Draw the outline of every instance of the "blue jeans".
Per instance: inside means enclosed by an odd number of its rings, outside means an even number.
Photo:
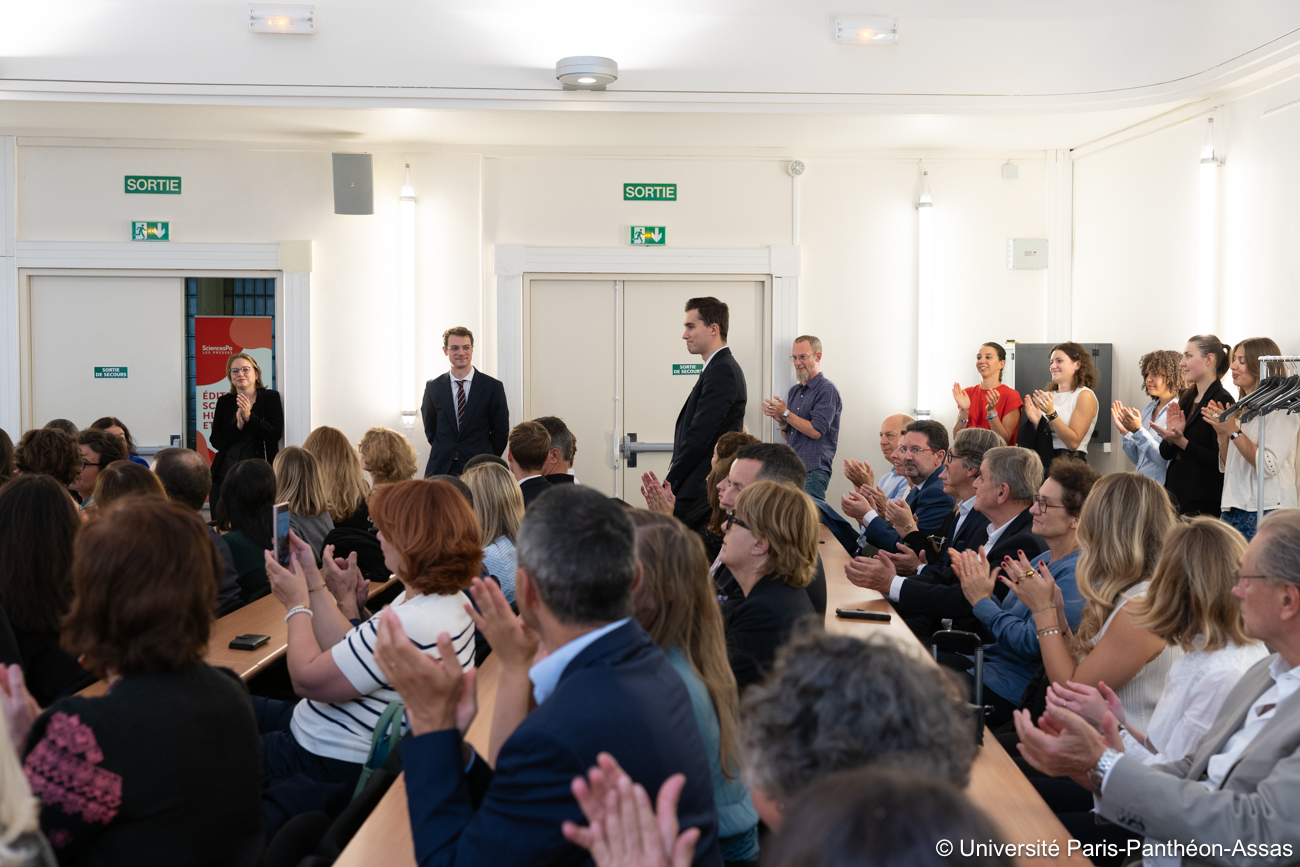
[[[827,470],[807,470],[804,491],[816,500],[824,500],[829,481],[830,474]]]
[[[1249,541],[1255,536],[1257,527],[1258,513],[1254,510],[1249,511],[1233,507],[1221,512],[1221,520],[1235,528]],[[1266,516],[1272,512],[1265,512]]]

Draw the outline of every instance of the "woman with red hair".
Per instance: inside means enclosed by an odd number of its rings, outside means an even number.
[[[295,703],[255,698],[254,705],[262,735],[264,772],[269,779],[287,779],[299,773],[319,782],[355,785],[369,751],[376,724],[389,703],[401,701],[373,661],[378,615],[354,626],[358,613],[354,593],[341,591],[336,599],[317,566],[310,546],[291,533],[291,568],[282,567],[270,552],[265,553],[266,571],[276,598],[285,606],[288,629],[287,667],[295,692],[302,700]],[[464,591],[481,570],[482,554],[480,525],[462,494],[446,481],[408,480],[379,488],[370,499],[370,512],[388,567],[405,588],[391,605],[406,633],[422,651],[437,656],[436,641],[441,632],[450,635],[459,662],[467,670],[474,665],[475,634]],[[334,586],[354,586],[359,575],[347,576],[327,545],[322,563]]]

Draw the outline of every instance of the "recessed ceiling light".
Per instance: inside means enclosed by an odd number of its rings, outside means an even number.
[[[835,39],[836,43],[867,45],[898,45],[898,32],[897,19],[880,17],[835,18]]]
[[[618,64],[610,58],[594,56],[574,56],[561,59],[556,65],[556,78],[564,85],[565,89],[601,90],[618,79]]]
[[[314,18],[314,5],[257,5],[249,4],[249,28],[252,33],[268,33],[310,35],[315,33]]]

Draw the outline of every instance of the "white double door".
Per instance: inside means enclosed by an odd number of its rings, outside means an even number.
[[[763,277],[633,278],[545,277],[525,279],[524,419],[552,415],[563,419],[578,440],[574,471],[579,483],[643,506],[639,491],[641,474],[649,469],[663,478],[671,462],[670,451],[677,417],[697,379],[702,358],[688,354],[682,338],[685,302],[693,297],[713,296],[729,305],[728,344],[744,372],[747,384],[746,430],[763,439],[770,437],[760,403],[771,392],[771,282]],[[661,450],[633,451],[647,445]]]
[[[28,300],[30,352],[30,426],[38,428],[54,418],[67,418],[83,429],[102,416],[115,416],[127,424],[137,445],[144,448],[168,447],[173,436],[183,436],[185,428],[185,322],[183,280],[177,277],[32,276]]]

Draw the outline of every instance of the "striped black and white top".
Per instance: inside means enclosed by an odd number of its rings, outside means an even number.
[[[356,763],[363,763],[368,755],[375,725],[389,702],[403,700],[385,679],[374,659],[374,648],[379,618],[377,614],[352,630],[330,650],[337,667],[362,696],[349,701],[329,703],[303,699],[295,708],[290,730],[298,744],[315,755]],[[442,631],[450,634],[460,664],[467,671],[474,666],[475,628],[464,607],[470,601],[464,592],[447,595],[422,594],[408,598],[405,591],[389,606],[397,613],[408,636],[424,652],[438,658],[437,637]]]

